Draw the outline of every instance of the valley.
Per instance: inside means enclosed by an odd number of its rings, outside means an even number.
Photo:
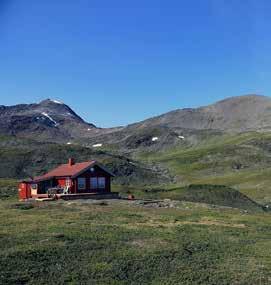
[[[102,129],[84,121],[63,103],[46,100],[39,104],[0,108],[0,221],[1,252],[0,257],[0,284],[46,284],[48,279],[55,284],[145,284],[271,284],[270,238],[271,220],[271,132],[271,116],[269,119],[269,99],[256,96],[245,96],[230,99],[198,110],[180,110],[125,127]],[[28,202],[18,202],[17,185],[19,180],[42,174],[66,161],[71,156],[77,161],[98,160],[117,176],[113,179],[113,191],[119,192],[124,199],[109,201],[104,200],[91,202],[82,201]],[[241,108],[244,103],[248,111],[240,117],[224,111],[223,118],[216,116],[219,108]],[[251,115],[252,110],[261,110],[260,116],[253,115],[253,123],[243,124],[242,120]],[[132,201],[126,200],[130,193],[137,198]],[[41,120],[36,119],[38,113],[46,113]],[[66,118],[66,111],[73,115]]]

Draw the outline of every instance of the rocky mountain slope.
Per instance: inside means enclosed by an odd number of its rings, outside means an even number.
[[[104,130],[97,128],[92,124],[86,122],[73,111],[70,107],[59,101],[47,99],[37,104],[23,104],[12,106],[0,106],[0,134],[7,135],[12,135],[20,137],[32,138],[38,140],[42,140],[62,142],[77,137],[83,138],[95,135],[97,133],[103,133],[111,130],[110,129]]]
[[[13,106],[0,106],[0,134],[9,135],[14,135],[18,137],[26,137],[34,139],[68,143],[71,140],[90,145],[117,145],[126,149],[133,149],[144,147],[179,144],[184,138],[184,137],[193,141],[201,134],[209,134],[221,132],[236,133],[251,131],[267,131],[271,130],[271,98],[263,96],[253,95],[245,95],[247,96],[234,97],[221,101],[209,106],[192,109],[183,109],[177,110],[124,127],[120,127],[108,129],[98,128],[92,124],[86,122],[80,117],[68,106],[60,102],[48,99],[43,101],[38,104],[25,104]]]
[[[177,110],[137,123],[130,125],[115,132],[104,134],[98,134],[84,141],[89,146],[97,144],[109,145],[122,151],[142,151],[147,149],[154,151],[164,150],[176,146],[193,146],[207,138],[227,133],[231,134],[235,134],[252,131],[258,131],[265,132],[271,130],[271,98],[263,96],[253,95],[229,98],[206,107],[202,107],[194,109],[183,109]]]
[[[245,95],[247,96],[232,97],[208,106],[192,109],[181,109],[170,112],[154,118],[149,119],[139,123],[130,126],[130,128],[143,128],[161,126],[165,126],[174,129],[182,128],[180,129],[207,130],[215,130],[229,132],[239,132],[261,130],[271,130],[271,99],[270,97],[255,95]]]

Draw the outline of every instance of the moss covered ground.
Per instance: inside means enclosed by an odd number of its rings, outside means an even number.
[[[270,284],[271,280],[271,217],[269,213],[249,213],[236,209],[206,207],[202,204],[182,202],[178,208],[147,208],[127,201],[99,202],[92,204],[78,202],[18,203],[14,197],[0,201],[0,284],[7,284],[190,284]]]

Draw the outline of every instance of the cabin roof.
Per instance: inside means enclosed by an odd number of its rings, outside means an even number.
[[[32,182],[37,182],[52,179],[50,178],[61,177],[70,177],[74,178],[76,177],[85,171],[90,167],[97,165],[98,166],[110,175],[113,176],[115,175],[112,173],[94,160],[92,161],[71,164],[67,163],[68,164],[63,164],[45,174],[41,176],[35,177]]]

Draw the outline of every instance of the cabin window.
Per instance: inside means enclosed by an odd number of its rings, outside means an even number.
[[[65,183],[67,187],[71,187],[71,181],[68,177],[65,182]]]
[[[90,183],[91,189],[97,189],[98,188],[98,184],[97,177],[91,177],[90,179]]]
[[[99,177],[98,180],[98,188],[101,189],[105,189],[105,178],[103,177]]]
[[[90,180],[91,189],[105,189],[105,177],[91,177]]]
[[[78,178],[78,189],[83,190],[87,189],[86,188],[86,179],[84,178]]]

